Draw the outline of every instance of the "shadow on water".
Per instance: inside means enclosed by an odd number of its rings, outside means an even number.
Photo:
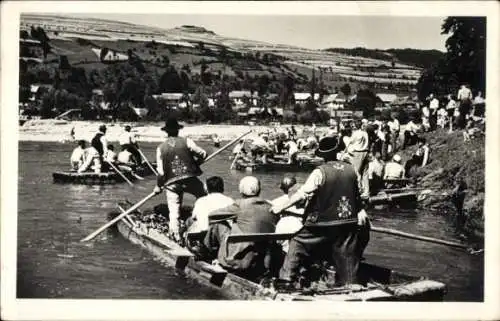
[[[151,177],[138,183],[133,187],[123,184],[111,186],[93,186],[53,184],[51,173],[68,167],[72,144],[29,142],[20,142],[19,161],[18,260],[18,278],[17,295],[21,298],[84,298],[175,299],[224,299],[218,293],[178,274],[173,269],[140,248],[113,234],[103,233],[92,243],[79,243],[80,239],[89,234],[106,222],[108,212],[114,210],[117,202],[127,199],[133,202],[140,200],[152,190],[156,181]],[[447,300],[473,301],[482,300],[483,278],[482,256],[472,256],[462,251],[439,245],[426,243],[380,234],[373,233],[365,255],[369,261],[409,274],[428,277],[446,283],[448,287]],[[443,217],[421,210],[413,211],[392,209],[370,211],[374,225],[445,239],[454,239],[453,231]],[[238,184],[240,179],[249,174],[228,170],[230,163],[228,150],[203,167],[204,172],[203,179],[212,175],[218,175],[224,178],[226,194],[238,198]],[[277,186],[283,173],[257,173],[262,182],[262,194],[271,199],[280,195]],[[143,150],[150,160],[154,159],[155,144],[140,144]],[[148,203],[146,208],[165,201],[165,196],[161,194]],[[303,183],[308,173],[297,173],[298,181]],[[185,195],[185,204],[192,204],[194,199],[191,195]],[[213,152],[215,148],[205,145],[208,152]]]

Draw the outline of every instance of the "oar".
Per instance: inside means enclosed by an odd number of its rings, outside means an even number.
[[[112,220],[105,224],[97,230],[80,241],[85,242],[90,240],[94,238],[103,231],[114,224],[118,221],[138,208],[146,202],[151,198],[157,194],[153,192],[147,196],[143,199],[121,214]],[[249,131],[224,146],[217,151],[208,156],[205,160],[205,163],[233,144],[240,139],[251,132],[252,130]]]
[[[140,149],[137,148],[137,149],[141,156],[148,166],[152,171],[154,174],[158,176],[158,173],[151,164],[148,160],[147,158]]]
[[[397,236],[405,237],[406,238],[424,241],[432,243],[445,245],[458,248],[466,249],[470,248],[468,246],[457,242],[448,241],[419,235],[404,232],[397,230],[386,228],[376,227],[372,226],[370,231],[381,233]]]
[[[233,162],[231,164],[230,169],[231,171],[234,167],[234,166],[240,155],[240,152],[238,152],[235,156]]]
[[[122,213],[110,221],[105,224],[94,232],[89,235],[83,239],[82,238],[81,242],[85,242],[90,240],[94,238],[103,231],[117,222],[126,216],[134,211],[150,199],[156,195],[156,193],[152,192],[147,196],[143,199],[131,207],[126,211]]]
[[[116,173],[118,173],[129,185],[134,186],[134,185],[123,173],[110,162],[108,161],[106,161]]]

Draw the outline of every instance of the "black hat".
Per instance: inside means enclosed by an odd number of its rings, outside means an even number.
[[[322,138],[321,138],[318,144],[318,147],[315,152],[315,155],[319,157],[329,157],[333,156],[333,159],[335,159],[335,154],[336,154],[341,151],[340,150],[340,146],[339,142],[340,142],[337,136],[326,136]]]
[[[99,127],[99,131],[105,133],[107,129],[105,125],[100,125]]]
[[[124,127],[126,131],[130,131],[131,130],[131,126],[129,125],[127,125]]]
[[[168,117],[165,123],[165,126],[161,128],[161,130],[166,131],[173,129],[178,129],[176,130],[183,128],[184,126],[178,123],[177,119],[172,117]]]

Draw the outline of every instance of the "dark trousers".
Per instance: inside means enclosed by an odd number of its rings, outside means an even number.
[[[225,236],[229,234],[231,230],[231,227],[228,222],[224,221],[213,224],[211,224],[203,240],[203,245],[206,252],[206,259],[212,260],[216,258],[220,247]]]
[[[130,152],[131,153],[135,163],[137,164],[141,164],[142,163],[142,159],[141,155],[138,150],[137,146],[133,144],[126,144],[121,146],[123,147],[121,148],[127,148]]]
[[[412,167],[417,166],[421,166],[423,161],[423,156],[421,156],[413,155],[411,159],[410,159],[406,162],[404,167],[405,169],[405,173],[406,177],[409,177],[409,173]]]
[[[416,144],[418,136],[416,135],[418,134],[412,134],[411,132],[407,131],[405,131],[404,134],[403,149],[404,149],[408,146],[410,146]]]
[[[305,226],[291,239],[288,252],[283,265],[280,271],[280,279],[291,281],[296,281],[299,277],[300,268],[310,268],[311,264],[325,259],[334,265],[336,272],[336,285],[340,286],[348,284],[353,284],[357,282],[357,272],[362,254],[369,240],[369,226],[359,227],[353,224],[330,227],[311,227]]]

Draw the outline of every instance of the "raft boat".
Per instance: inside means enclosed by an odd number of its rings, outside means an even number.
[[[121,183],[126,181],[117,173],[112,170],[111,171],[98,173],[92,172],[87,172],[79,173],[76,171],[57,171],[52,174],[54,183],[72,184],[95,185],[109,185]],[[153,173],[149,167],[145,164],[143,164],[137,168],[135,172],[138,175],[142,177],[153,175]],[[132,181],[137,179],[130,173],[125,171],[121,171],[128,179]],[[151,165],[154,167],[157,165],[153,164]]]
[[[266,163],[258,162],[254,162],[242,159],[237,160],[234,167],[236,170],[252,172],[284,171],[288,172],[311,171],[320,165],[324,163],[323,159],[319,158],[297,158],[297,162],[289,164],[286,160],[275,160],[271,159]]]
[[[442,301],[446,291],[446,284],[423,278],[414,277],[399,273],[383,267],[361,262],[358,275],[361,287],[357,289],[350,289],[329,287],[316,290],[289,292],[278,291],[271,286],[266,286],[234,274],[217,265],[197,259],[195,255],[186,248],[179,245],[166,236],[165,229],[149,222],[143,222],[141,213],[136,212],[120,220],[116,226],[120,234],[133,243],[139,245],[178,270],[202,284],[218,290],[221,294],[230,299],[247,300],[307,301],[325,300],[330,301]],[[335,271],[327,270],[327,281],[334,282]],[[283,239],[277,233],[273,240]],[[110,218],[119,213],[111,213]],[[233,236],[242,238],[240,234]]]

